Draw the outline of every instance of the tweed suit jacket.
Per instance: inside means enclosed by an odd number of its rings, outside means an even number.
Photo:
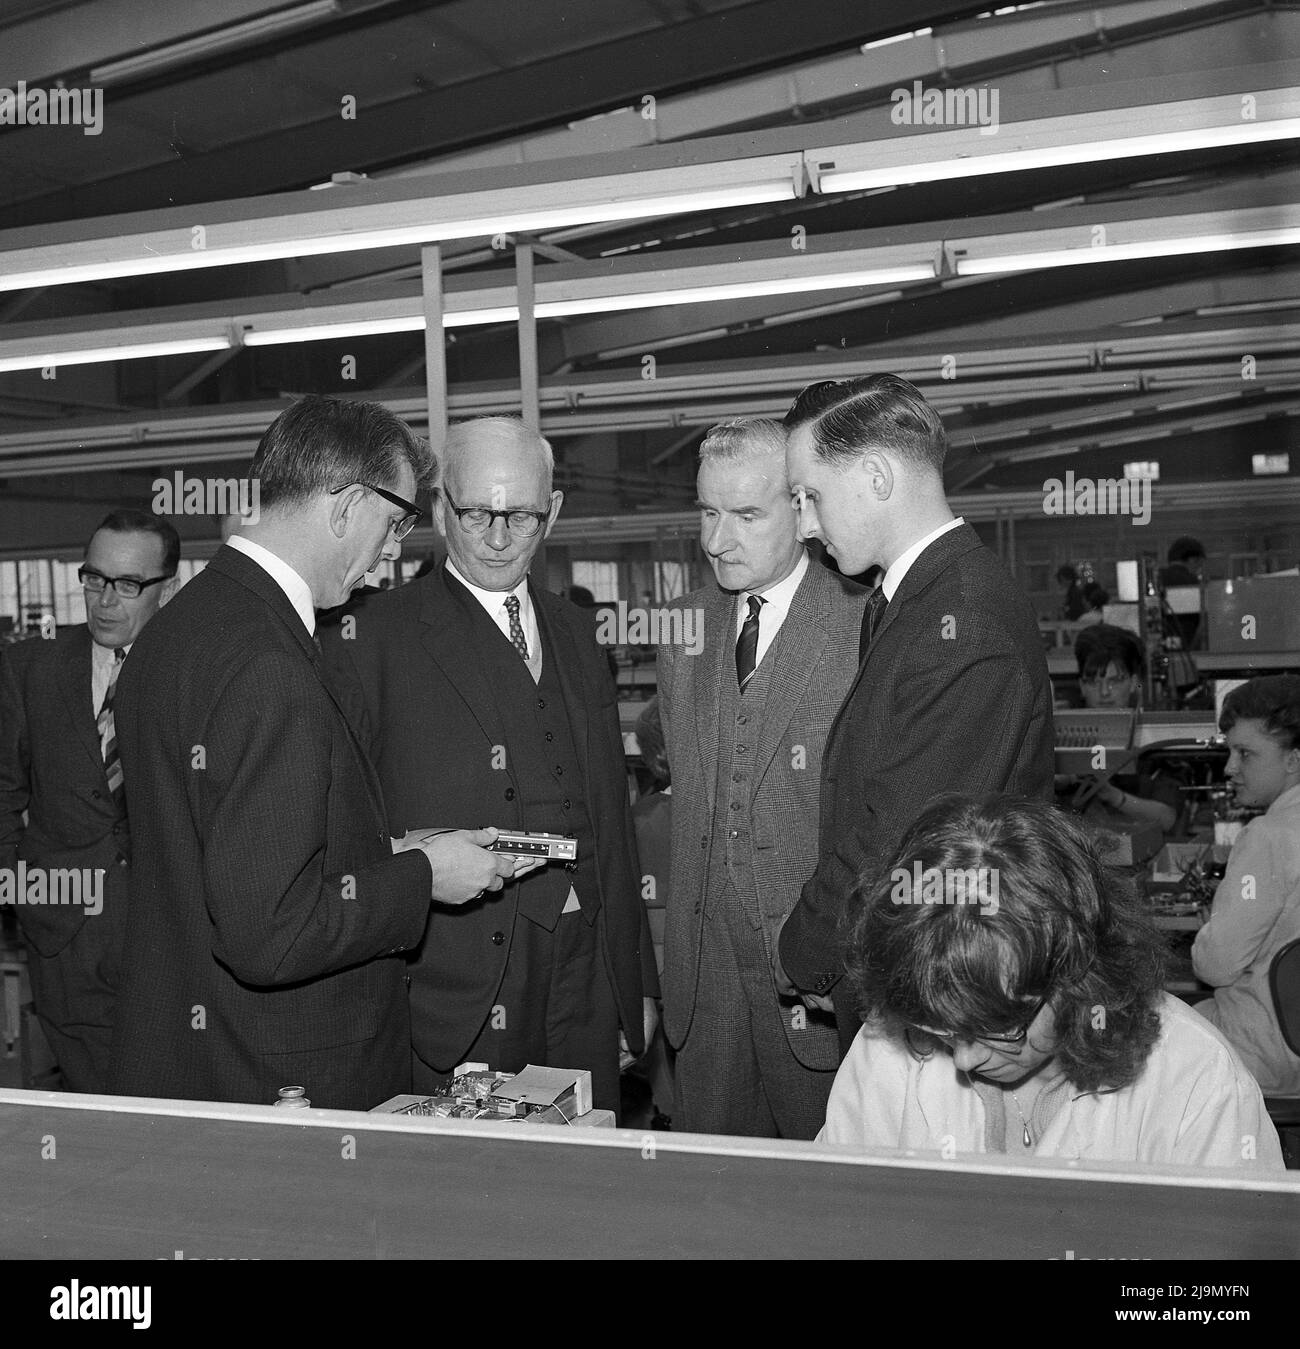
[[[146,626],[119,678],[115,712],[133,826],[133,868],[111,1080],[121,1094],[269,1103],[282,1085],[302,1084],[314,1105],[363,1110],[409,1088],[409,1028],[402,951],[418,943],[429,911],[432,881],[428,860],[417,850],[393,855],[376,775],[322,677],[316,646],[281,587],[249,557],[227,546]]]
[[[118,808],[109,789],[92,702],[92,638],[83,624],[53,640],[31,639],[0,650],[0,867],[13,868],[19,859],[42,868],[102,870],[104,906],[126,903],[126,867],[130,857],[130,834],[125,812]],[[17,905],[16,914],[25,939],[43,956],[53,956],[68,945],[88,916],[81,904]]]
[[[979,795],[1004,792],[1053,800],[1054,762],[1051,688],[1035,615],[1013,578],[967,523],[935,539],[915,560],[886,609],[832,729],[823,759],[819,862],[781,934],[780,955],[787,974],[799,988],[825,994],[841,977],[859,880],[890,855],[925,804],[947,791]],[[836,1004],[843,1044],[857,1031],[856,1012],[842,996]]]
[[[393,835],[424,826],[526,828],[521,791],[492,684],[492,671],[479,661],[470,620],[478,603],[442,568],[395,590],[367,597],[355,613],[322,630],[322,642],[331,677],[378,769]],[[596,841],[596,878],[601,902],[596,921],[622,1026],[634,1053],[644,1048],[643,996],[658,996],[658,977],[640,880],[613,682],[589,614],[557,596],[529,587],[538,623],[552,651],[577,754],[584,767],[583,791]],[[411,961],[412,1044],[424,1062],[443,1069],[460,1063],[492,1012],[513,949],[522,888],[546,879],[540,872],[508,883],[503,890],[454,909],[434,905],[424,937]]]
[[[748,809],[760,914],[769,951],[775,951],[776,935],[816,865],[823,748],[835,716],[857,672],[858,641],[867,591],[812,559],[763,664],[771,663],[767,696],[760,710]],[[672,779],[673,823],[672,876],[665,931],[665,1028],[671,1043],[680,1048],[691,1030],[700,978],[701,927],[705,905],[721,898],[707,894],[712,849],[719,741],[718,721],[722,681],[735,679],[735,595],[711,584],[674,604],[703,610],[704,648],[694,656],[682,646],[659,647],[658,682],[661,714]],[[839,1059],[824,1038],[796,1033],[786,1018],[786,1035],[797,1058],[811,1068],[832,1068]]]

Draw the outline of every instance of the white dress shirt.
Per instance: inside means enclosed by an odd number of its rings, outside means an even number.
[[[964,523],[964,517],[958,517],[928,534],[914,544],[895,560],[886,572],[881,585],[887,600],[892,602],[895,593],[910,568],[925,549],[944,534],[956,528]]]
[[[309,585],[298,572],[282,559],[265,547],[235,533],[227,542],[229,546],[244,554],[261,567],[282,589],[305,626],[310,636],[315,634],[316,623],[314,600]]]
[[[801,551],[801,555],[794,569],[789,576],[762,592],[742,591],[737,595],[734,640],[738,639],[748,612],[748,600],[751,594],[759,594],[764,601],[759,610],[758,640],[755,656],[755,668],[761,663],[787,616],[794,596],[805,575],[809,565],[807,549]]]
[[[446,564],[447,572],[472,594],[506,638],[511,641],[510,622],[506,601],[511,594],[519,599],[519,620],[528,650],[530,669],[535,665],[540,676],[541,649],[539,628],[528,588],[527,575],[511,591],[491,591],[480,588],[467,580],[448,558]]]

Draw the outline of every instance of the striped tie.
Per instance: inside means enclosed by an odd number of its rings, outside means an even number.
[[[860,663],[864,659],[877,630],[885,609],[889,603],[882,586],[878,586],[868,597],[860,631],[859,656]]]
[[[763,597],[751,594],[748,598],[748,613],[741,630],[736,646],[735,653],[737,676],[739,687],[743,691],[753,674],[756,666],[756,658],[759,634],[759,611],[764,602]]]
[[[520,601],[517,595],[511,594],[505,599],[505,605],[509,617],[510,631],[510,640],[526,663],[529,661],[529,652],[527,643],[520,620]]]
[[[114,653],[115,657],[104,699],[96,721],[108,784],[114,801],[120,811],[125,808],[124,782],[115,729],[113,703],[116,685],[125,655],[124,649],[118,648]]]

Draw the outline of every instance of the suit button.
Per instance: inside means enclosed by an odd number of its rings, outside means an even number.
[[[505,939],[504,933],[497,931],[492,934],[491,940],[494,945],[499,946],[503,944]]]
[[[516,795],[514,787],[508,787],[505,791],[505,799],[508,801],[513,801]]]
[[[697,901],[694,906],[694,914],[699,915],[702,911],[702,903]]]
[[[569,810],[571,807],[571,803],[570,799],[566,798],[562,801],[562,808],[565,810]]]
[[[562,776],[564,770],[562,765],[557,765],[555,768],[555,772],[557,776]]]
[[[411,976],[407,975],[403,977],[405,986],[408,990],[411,986]]]
[[[548,743],[553,741],[554,737],[553,733],[547,732],[545,735],[545,739]]]
[[[708,842],[708,835],[701,835],[701,847],[707,850]]]
[[[743,725],[747,724],[748,719],[747,715],[742,714],[737,716],[737,725]]]
[[[103,799],[103,793],[97,789],[93,789],[91,793],[92,799],[99,800]]]
[[[540,697],[537,701],[537,706],[539,710],[545,710],[547,705],[545,700]]]
[[[740,805],[736,802],[731,802],[729,809],[734,812],[740,810]]]
[[[739,773],[733,773],[732,777],[732,781],[738,784],[743,781],[743,775]]]
[[[736,747],[738,753],[745,753],[748,751],[748,747],[743,744],[738,744]]]

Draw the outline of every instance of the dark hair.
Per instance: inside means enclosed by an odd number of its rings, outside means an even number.
[[[640,714],[636,724],[636,735],[643,762],[657,784],[670,785],[671,778],[659,708],[659,701],[656,696],[650,700]]]
[[[1096,582],[1091,582],[1082,588],[1082,598],[1089,609],[1100,609],[1110,602],[1110,594]]]
[[[596,600],[590,589],[577,585],[571,585],[568,594],[568,598],[570,602],[582,608],[590,609],[596,607]]]
[[[403,462],[410,466],[415,476],[417,493],[431,482],[435,467],[432,451],[402,420],[381,404],[310,395],[295,402],[272,422],[261,438],[248,473],[260,483],[260,503],[263,511],[300,506],[314,496],[357,481],[389,488],[396,482]]]
[[[1189,559],[1205,557],[1205,549],[1198,539],[1188,536],[1181,536],[1170,545],[1168,552],[1168,562],[1184,562]]]
[[[782,421],[787,432],[810,423],[817,454],[823,461],[844,467],[875,447],[889,450],[936,473],[941,472],[947,448],[946,434],[941,419],[914,384],[896,375],[884,374],[838,381],[825,381],[805,387]]]
[[[1058,568],[1055,577],[1057,581],[1067,581],[1072,584],[1077,583],[1078,579],[1078,574],[1076,568],[1072,565],[1068,564],[1064,564]]]
[[[1140,678],[1145,670],[1145,655],[1140,641],[1131,631],[1109,624],[1099,623],[1082,629],[1076,637],[1074,651],[1080,676],[1087,677],[1102,675],[1112,662],[1118,663],[1131,677]]]
[[[155,514],[134,508],[120,508],[109,513],[96,528],[95,533],[106,530],[117,533],[150,533],[162,540],[163,556],[162,566],[164,574],[170,577],[176,575],[181,553],[181,544],[179,534],[169,521]]]
[[[1283,674],[1256,677],[1230,691],[1224,699],[1218,728],[1226,734],[1240,719],[1262,720],[1266,731],[1281,743],[1284,749],[1300,749],[1300,675]]]
[[[950,795],[930,803],[911,827],[892,857],[864,880],[857,893],[864,903],[851,940],[847,972],[863,1013],[923,1052],[934,1043],[912,1028],[928,1025],[969,1037],[1014,1031],[1024,1024],[1028,1004],[1047,996],[1056,1016],[1056,1057],[1069,1080],[1081,1091],[1121,1088],[1137,1080],[1157,1038],[1165,952],[1161,938],[1144,916],[1131,879],[1104,863],[1097,839],[1083,822],[1043,802],[1005,796],[980,799]],[[911,877],[915,863],[948,876],[984,867],[997,879],[997,904],[900,902],[893,875],[898,867]]]

